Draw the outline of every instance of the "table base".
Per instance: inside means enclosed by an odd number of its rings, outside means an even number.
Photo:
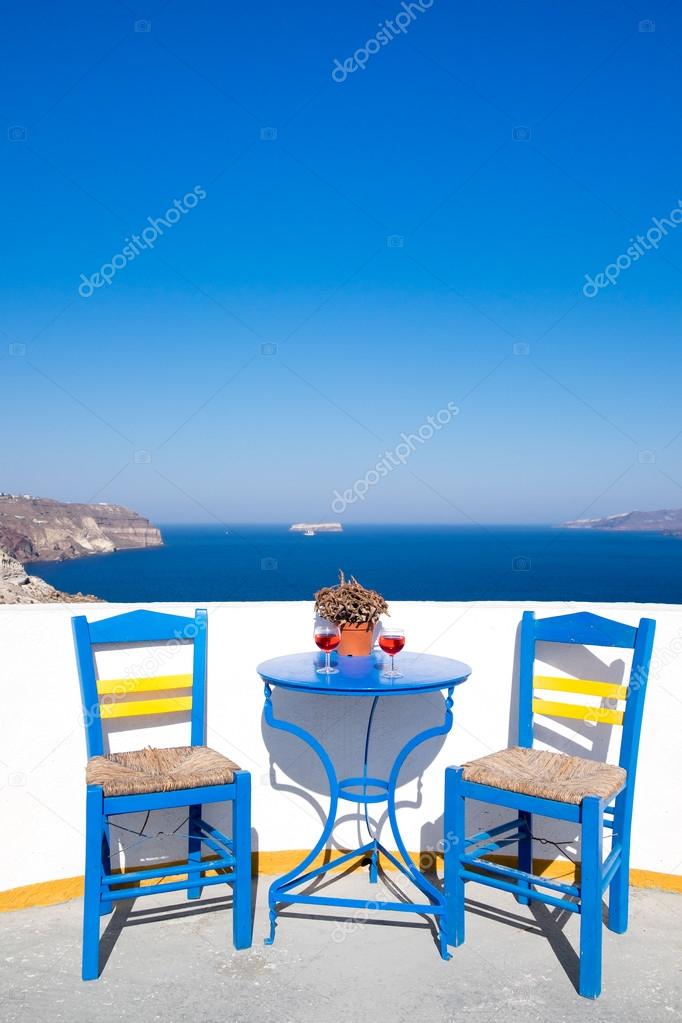
[[[445,922],[445,896],[421,872],[408,853],[398,828],[395,801],[399,772],[406,757],[418,745],[428,739],[447,734],[452,726],[452,688],[448,687],[443,725],[427,729],[412,738],[401,750],[395,760],[388,780],[368,776],[367,769],[369,743],[373,719],[379,696],[373,698],[366,732],[363,775],[339,780],[327,752],[317,739],[296,724],[276,718],[272,705],[270,685],[266,683],[264,717],[270,727],[293,734],[308,744],[320,758],[328,777],[330,789],[330,804],[326,824],[316,845],[295,868],[272,883],[269,892],[269,910],[270,932],[264,943],[270,946],[274,941],[279,905],[298,904],[428,914],[434,916],[438,925],[440,953],[443,959],[451,958],[447,948]],[[307,883],[337,867],[360,857],[369,857],[369,880],[377,884],[380,853],[429,900],[422,903],[337,898],[292,892],[296,886]],[[320,853],[325,849],[333,831],[339,799],[365,805],[365,820],[370,839],[365,845],[312,869],[308,869]],[[385,848],[374,835],[368,817],[367,804],[385,802],[392,831],[401,859]]]
[[[419,884],[413,873],[379,842],[374,840],[361,847],[283,883],[275,882],[271,885],[269,894],[270,918],[270,932],[264,943],[271,946],[274,942],[277,923],[278,906],[300,904],[357,909],[416,913],[422,915],[427,914],[435,916],[438,924],[440,954],[446,961],[452,957],[447,949],[445,937],[445,898],[427,882],[428,892]],[[307,883],[345,863],[361,857],[370,857],[370,883],[378,883],[378,854],[384,856],[409,880],[417,886],[430,901],[425,903],[399,902],[380,900],[364,900],[292,893],[290,889],[299,884]],[[439,896],[434,901],[434,891]]]

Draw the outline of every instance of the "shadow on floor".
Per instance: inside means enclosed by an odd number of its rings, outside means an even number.
[[[99,952],[99,964],[100,976],[106,965],[119,938],[126,927],[206,915],[217,912],[230,911],[226,918],[226,926],[228,930],[228,940],[231,941],[232,918],[231,913],[233,906],[231,888],[230,893],[222,897],[204,898],[200,900],[189,900],[184,904],[175,903],[166,907],[134,908],[139,897],[116,902],[106,927],[100,937]],[[253,923],[258,890],[259,876],[256,868],[252,882],[251,914]],[[154,886],[150,886],[149,894],[153,894]]]
[[[579,957],[564,932],[565,925],[573,914],[569,911],[558,908],[551,908],[540,902],[531,902],[528,908],[533,917],[532,921],[516,912],[488,905],[471,899],[466,899],[466,910],[474,915],[530,933],[542,938],[548,942],[558,961],[577,992],[579,977]]]

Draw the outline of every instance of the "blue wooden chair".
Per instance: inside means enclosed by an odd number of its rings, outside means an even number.
[[[200,609],[190,618],[139,610],[93,622],[80,615],[72,619],[89,757],[87,768],[85,879],[82,970],[84,981],[99,977],[100,916],[110,913],[114,902],[144,895],[186,890],[188,899],[198,899],[204,886],[230,882],[233,892],[233,941],[236,949],[249,948],[252,936],[251,893],[250,774],[206,745],[205,701],[206,695],[207,612]],[[109,816],[164,808],[187,807],[188,864],[170,865],[113,874],[110,859]],[[102,680],[97,677],[93,647],[112,644],[123,646],[145,643],[167,643],[190,642],[194,645],[192,674]],[[102,722],[133,716],[184,713],[191,711],[191,746],[104,754]],[[232,840],[202,819],[202,803],[233,802]],[[218,857],[207,862],[201,859],[202,844]],[[139,882],[171,876],[173,881],[142,886]],[[137,694],[166,694],[150,699],[137,699]],[[166,695],[175,690],[186,690],[185,695]],[[218,872],[208,877],[208,869]]]
[[[445,881],[448,945],[461,946],[465,936],[465,883],[473,881],[514,894],[522,905],[533,899],[580,915],[579,994],[595,999],[601,992],[602,928],[602,895],[609,888],[608,927],[619,934],[627,930],[630,836],[638,749],[655,622],[642,618],[637,628],[584,612],[537,620],[533,612],[524,612],[521,629],[518,745],[446,771],[445,818]],[[533,675],[537,641],[553,643],[626,648],[633,650],[629,684]],[[618,766],[533,748],[533,722],[535,714],[623,727]],[[566,884],[533,874],[532,814],[570,822],[581,829],[581,869],[575,884]],[[511,821],[467,839],[465,835],[465,800],[469,798],[514,809],[518,815]],[[591,707],[534,696],[534,692],[578,694],[600,698],[600,705]],[[483,857],[515,843],[518,849],[518,868],[511,868]],[[602,852],[603,828],[611,830],[611,850],[604,860]],[[624,711],[604,704],[602,700],[625,701]]]

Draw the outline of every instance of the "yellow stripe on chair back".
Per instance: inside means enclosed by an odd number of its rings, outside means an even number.
[[[130,694],[181,689],[191,689],[193,685],[193,674],[97,680],[98,695],[124,697]],[[179,697],[167,697],[158,699],[134,701],[100,702],[100,718],[106,719],[146,715],[184,712],[192,709],[192,695]]]
[[[97,690],[100,695],[110,694],[117,695],[124,695],[135,692],[146,692],[162,690],[192,688],[193,678],[191,674],[174,675],[104,680],[97,680]]]
[[[626,700],[628,692],[628,686],[601,681],[548,676],[535,676],[533,681],[535,690],[597,696],[619,700]],[[532,712],[550,716],[554,716],[615,725],[623,725],[624,711],[600,706],[590,706],[552,701],[534,697],[532,701]]]
[[[183,712],[192,708],[192,697],[171,698],[123,703],[100,704],[100,717],[106,719],[133,716]]]

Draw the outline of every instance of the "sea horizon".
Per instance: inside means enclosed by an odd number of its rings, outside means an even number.
[[[543,600],[678,603],[682,573],[682,543],[677,537],[656,533],[572,528],[555,524],[452,524],[430,523],[343,524],[343,532],[317,533],[313,537],[289,531],[291,523],[225,523],[217,524],[160,524],[164,546],[91,555],[67,561],[31,562],[28,570],[63,591],[91,594],[113,602],[308,600],[318,588],[337,582],[339,569],[382,593],[389,600]]]

